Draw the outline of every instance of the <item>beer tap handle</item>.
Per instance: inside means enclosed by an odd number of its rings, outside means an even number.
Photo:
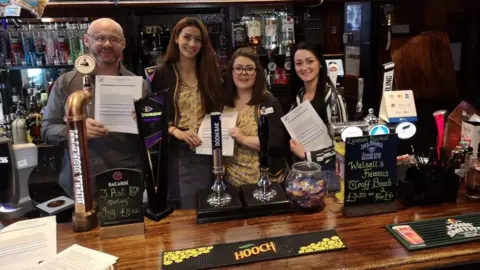
[[[363,111],[363,100],[364,84],[364,80],[363,78],[359,78],[358,81],[358,100],[356,106],[355,120],[361,120],[364,118]]]
[[[260,166],[263,170],[264,169],[268,168],[268,155],[269,143],[270,129],[269,120],[265,111],[265,108],[262,108],[261,110],[258,128],[258,134],[260,145]]]

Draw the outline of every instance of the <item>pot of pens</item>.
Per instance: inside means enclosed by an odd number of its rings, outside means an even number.
[[[428,155],[422,156],[414,154],[414,160],[413,165],[408,168],[403,179],[399,179],[398,196],[399,201],[405,206],[409,206],[431,204],[436,204],[446,202],[456,202],[457,195],[460,184],[460,176],[455,173],[460,166],[468,150],[453,152],[448,158],[444,147],[437,149],[431,147],[428,152]]]

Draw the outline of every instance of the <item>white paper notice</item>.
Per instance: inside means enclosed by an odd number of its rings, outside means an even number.
[[[134,100],[142,98],[142,91],[143,79],[139,76],[96,76],[95,87],[95,119],[103,124],[110,132],[114,132],[138,134],[137,124],[135,120],[133,120],[131,112],[134,107]]]
[[[346,76],[350,76],[359,77],[360,73],[360,47],[352,46],[346,46],[346,55],[345,72]]]
[[[332,146],[332,140],[328,133],[328,129],[309,101],[304,101],[300,105],[284,116],[281,119],[292,139],[294,139],[302,144],[306,152],[314,151]]]
[[[57,254],[57,239],[56,216],[50,216],[49,217],[26,220],[17,222],[7,227],[0,231],[0,269],[18,270],[33,269],[38,266],[39,262],[51,259]]]
[[[41,270],[61,269],[84,270],[104,270],[108,268],[116,263],[119,258],[102,252],[80,246],[75,244],[63,251],[56,255],[54,258],[39,265],[36,269]]]
[[[222,145],[222,156],[233,156],[234,152],[234,148],[235,140],[230,135],[230,129],[235,128],[238,115],[238,112],[229,112],[225,113],[222,113],[220,119],[221,119]],[[201,146],[196,148],[196,154],[208,155],[212,155],[212,147],[211,126],[210,115],[206,115],[202,122],[197,135],[201,138],[202,142]]]

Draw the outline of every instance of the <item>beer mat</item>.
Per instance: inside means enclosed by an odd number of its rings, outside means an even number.
[[[413,251],[462,243],[480,240],[480,213],[470,213],[461,215],[411,222],[387,225],[386,228],[408,251]]]
[[[186,269],[205,269],[249,263],[268,260],[272,260],[335,250],[346,249],[345,245],[337,234],[334,229],[325,231],[270,238],[216,245],[200,247],[189,249],[167,251],[163,253],[163,269],[183,270]]]

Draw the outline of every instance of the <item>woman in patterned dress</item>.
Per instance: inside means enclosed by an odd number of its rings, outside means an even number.
[[[257,183],[260,175],[259,166],[259,157],[260,145],[257,128],[261,109],[264,108],[268,111],[273,112],[268,115],[270,126],[269,158],[270,176],[270,180],[282,182],[285,172],[285,156],[287,151],[285,137],[285,131],[280,119],[283,115],[283,111],[279,102],[273,95],[266,90],[266,85],[265,74],[257,56],[250,49],[244,48],[236,51],[233,56],[227,70],[227,75],[225,83],[225,87],[224,102],[225,106],[223,112],[230,112],[234,111],[238,112],[237,124],[236,127],[230,130],[230,135],[234,138],[236,143],[233,157],[224,157],[226,173],[226,179],[231,185],[238,186],[245,184]]]
[[[209,39],[208,32],[205,26],[200,20],[193,18],[184,18],[177,23],[172,32],[165,58],[165,63],[155,67],[150,67],[146,69],[147,76],[151,81],[153,92],[167,91],[166,106],[170,107],[170,125],[168,131],[172,138],[169,154],[169,196],[175,207],[185,209],[196,208],[197,189],[208,189],[212,184],[212,157],[208,155],[199,155],[195,154],[195,148],[201,145],[202,141],[197,133],[205,114],[221,110],[221,74],[215,53]]]

